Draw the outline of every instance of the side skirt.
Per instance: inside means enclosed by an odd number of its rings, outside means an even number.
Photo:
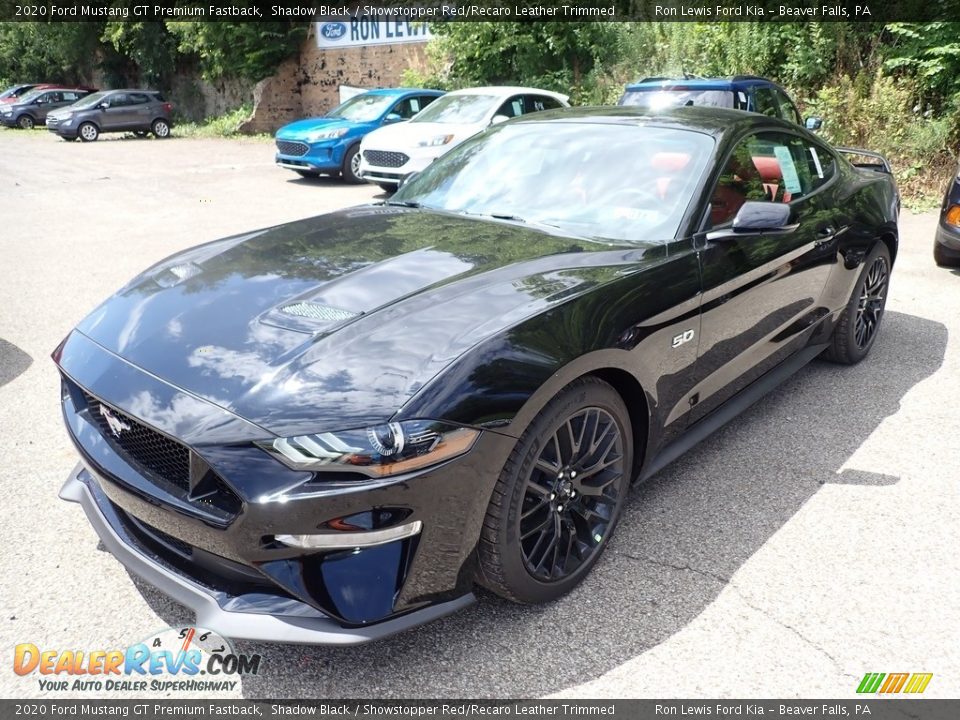
[[[718,408],[686,430],[682,436],[662,449],[642,470],[635,482],[637,484],[644,482],[720,428],[738,416],[773,390],[819,355],[829,344],[823,343],[804,348],[756,380]]]

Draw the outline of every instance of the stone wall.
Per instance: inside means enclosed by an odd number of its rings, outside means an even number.
[[[298,56],[285,61],[274,75],[258,83],[253,91],[254,109],[252,116],[240,126],[241,131],[249,133],[271,133],[281,126],[296,119],[321,115],[339,104],[339,86],[344,85],[370,89],[400,85],[403,72],[408,68],[424,69],[426,62],[426,44],[414,43],[345,48],[335,50],[318,48],[314,36],[314,27],[311,23],[311,28]]]

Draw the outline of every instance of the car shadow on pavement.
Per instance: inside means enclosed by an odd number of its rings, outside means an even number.
[[[943,362],[948,334],[942,323],[889,311],[881,334],[867,361],[849,368],[817,361],[632,493],[608,551],[580,587],[558,601],[542,606],[519,606],[481,592],[478,604],[460,613],[374,644],[351,648],[336,648],[237,642],[238,651],[262,653],[261,674],[243,678],[243,694],[250,698],[537,697],[591,680],[673,636],[702,613],[728,583],[732,575],[826,483],[890,485],[899,477],[849,469],[837,472],[885,419],[897,411],[906,392],[936,371]],[[140,591],[158,614],[171,624],[193,622],[189,612],[138,580]]]
[[[0,338],[0,387],[1,387],[12,381],[28,369],[32,362],[32,358],[28,354],[21,350],[16,346]]]

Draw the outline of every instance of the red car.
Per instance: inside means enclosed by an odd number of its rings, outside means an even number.
[[[0,104],[5,104],[17,102],[20,97],[32,91],[53,88],[57,88],[62,86],[55,84],[19,84],[9,87],[0,94]],[[85,86],[70,86],[70,89],[83,90],[89,93],[95,92],[96,88]]]

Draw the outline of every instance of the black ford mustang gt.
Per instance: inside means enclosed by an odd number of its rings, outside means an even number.
[[[105,544],[126,566],[196,612],[198,624],[228,636],[292,642],[350,644],[378,638],[466,606],[477,583],[520,603],[554,599],[581,582],[609,541],[631,481],[644,479],[818,355],[846,364],[861,361],[876,340],[897,245],[897,191],[889,174],[856,168],[816,137],[787,122],[737,111],[692,107],[650,117],[632,108],[576,109],[537,114],[497,126],[453,151],[404,185],[393,199],[204,244],[153,266],[96,309],[57,348],[64,418],[82,459],[60,494],[81,504]]]

